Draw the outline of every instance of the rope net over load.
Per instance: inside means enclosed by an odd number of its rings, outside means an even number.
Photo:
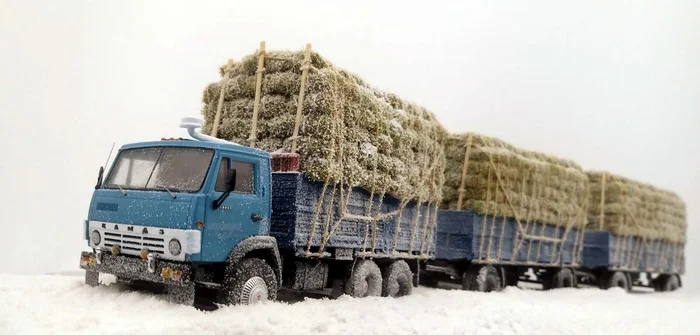
[[[223,84],[225,85],[217,137],[241,144],[247,144],[269,151],[291,152],[294,144],[301,157],[300,168],[311,180],[337,182],[342,179],[345,184],[366,189],[383,189],[388,194],[400,200],[421,200],[436,203],[441,200],[445,159],[443,145],[447,133],[431,112],[422,107],[371,87],[360,78],[336,67],[316,53],[310,53],[308,64],[304,59],[304,52],[269,51],[264,54],[264,66],[259,68],[259,54],[248,55],[239,62],[230,62],[221,68],[221,74],[230,79],[208,85],[203,94],[204,132],[211,133]],[[308,73],[306,80],[300,119],[297,126],[297,106],[304,67]],[[256,80],[261,77],[259,110],[256,116]],[[293,136],[298,126],[298,136]]]
[[[587,175],[590,182],[590,203],[588,215],[589,228],[609,231],[618,236],[630,236],[637,237],[647,240],[658,240],[676,243],[685,243],[687,227],[685,204],[679,196],[672,192],[658,188],[654,186],[617,175],[599,171],[588,171]]]
[[[525,262],[541,262],[540,250],[544,244],[552,244],[550,260],[552,264],[558,263],[566,241],[572,243],[565,248],[574,253],[572,264],[579,262],[583,239],[583,230],[585,226],[588,200],[588,179],[582,168],[572,161],[561,159],[550,155],[521,149],[495,138],[473,133],[453,134],[447,139],[445,180],[442,209],[465,210],[484,215],[483,229],[491,229],[490,233],[485,230],[480,236],[490,236],[501,231],[500,240],[504,238],[506,218],[514,218],[515,240],[512,252],[514,260],[519,252],[526,252]],[[485,261],[500,261],[502,241],[498,241],[497,258],[491,259],[490,254],[481,255],[481,250],[490,250],[491,240],[482,238],[479,244],[479,259]],[[496,223],[502,223],[503,227],[497,228]],[[526,251],[519,250],[527,245]],[[538,251],[532,251],[533,245]]]

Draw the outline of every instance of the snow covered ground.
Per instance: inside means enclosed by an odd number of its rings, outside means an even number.
[[[568,289],[546,292],[520,288],[509,288],[503,292],[486,294],[442,289],[417,288],[412,296],[397,299],[381,298],[354,299],[344,296],[336,300],[306,299],[299,302],[279,302],[256,306],[224,307],[214,311],[206,312],[190,307],[167,304],[160,296],[126,290],[114,285],[91,288],[83,285],[83,278],[77,275],[0,275],[0,334],[43,334],[70,333],[93,334],[377,334],[653,334],[700,334],[700,294],[683,290],[666,294],[635,293],[627,294],[617,289],[605,292],[595,289]]]

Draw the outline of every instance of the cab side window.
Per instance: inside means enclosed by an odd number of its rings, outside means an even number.
[[[236,184],[234,192],[251,194],[254,193],[254,165],[246,162],[242,162],[232,161],[232,166],[236,171]]]
[[[222,158],[220,164],[216,182],[215,189],[216,192],[225,192],[226,190],[226,181],[227,173],[229,166],[229,158]]]
[[[250,163],[244,162],[233,161],[228,158],[224,157],[221,161],[218,172],[215,188],[215,192],[225,192],[227,187],[226,182],[228,169],[230,167],[236,170],[236,184],[233,192],[237,193],[252,194],[254,193],[254,165]]]

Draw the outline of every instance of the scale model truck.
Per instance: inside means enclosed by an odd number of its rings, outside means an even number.
[[[292,290],[330,290],[335,294],[344,293],[354,297],[377,296],[401,296],[410,294],[415,283],[419,261],[430,257],[433,240],[426,241],[425,230],[413,229],[411,212],[376,220],[377,216],[367,216],[365,205],[370,203],[391,213],[400,203],[391,197],[373,198],[365,190],[341,189],[346,195],[340,203],[327,202],[337,208],[324,211],[313,205],[324,190],[322,184],[310,181],[298,170],[299,156],[295,154],[274,154],[211,137],[194,131],[202,125],[198,118],[184,118],[182,125],[194,139],[173,139],[124,145],[118,152],[111,168],[103,180],[104,168],[101,168],[84,229],[85,237],[93,251],[82,251],[80,266],[85,271],[85,283],[91,286],[99,285],[99,273],[113,274],[121,282],[162,288],[170,301],[193,305],[197,290],[215,291],[216,301],[226,304],[248,304],[275,299],[279,289],[285,287]],[[408,203],[405,209],[419,209],[417,205]],[[372,245],[363,245],[363,241],[373,241]]]
[[[221,67],[221,82],[209,84],[202,95],[208,136],[195,130],[204,126],[199,118],[184,118],[182,125],[193,139],[171,139],[123,145],[105,176],[105,167],[100,168],[83,233],[92,251],[80,254],[87,285],[98,286],[100,272],[115,275],[118,281],[163,290],[172,301],[192,305],[198,292],[214,294],[216,303],[247,304],[276,299],[279,289],[329,292],[333,295],[401,297],[410,294],[416,285],[435,286],[444,280],[459,284],[466,290],[493,292],[522,281],[540,282],[545,290],[589,284],[602,288],[646,286],[662,292],[679,288],[685,268],[686,216],[684,203],[676,194],[618,176],[583,169],[575,162],[517,148],[497,139],[475,134],[449,134],[427,109],[368,86],[362,79],[336,67],[306,46],[305,52],[267,52],[263,41],[258,52]],[[240,145],[247,135],[250,146]]]

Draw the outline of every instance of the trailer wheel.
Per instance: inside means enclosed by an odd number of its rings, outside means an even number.
[[[245,258],[235,265],[227,264],[225,271],[223,298],[225,304],[234,305],[240,304],[243,305],[255,304],[270,300],[275,300],[277,295],[277,280],[274,272],[270,266],[263,260],[259,258]]]
[[[556,269],[551,275],[545,277],[543,283],[543,289],[546,290],[560,288],[569,288],[577,286],[577,281],[575,276],[573,270],[566,268]]]
[[[462,281],[462,290],[485,292],[501,291],[503,287],[500,279],[499,272],[495,267],[489,264],[483,265],[472,264],[472,265],[468,267],[463,276]]]
[[[407,296],[412,293],[413,283],[413,275],[408,264],[402,260],[397,260],[382,268],[382,296],[398,297]]]
[[[623,289],[628,292],[631,291],[631,283],[627,274],[620,271],[616,271],[612,273],[607,273],[603,275],[600,281],[601,288],[606,290],[615,287],[619,287]]]
[[[88,286],[95,287],[99,286],[99,272],[90,270],[86,270],[85,273],[85,282]]]
[[[673,291],[677,290],[680,286],[680,281],[677,275],[662,274],[657,278],[658,282],[655,286],[655,291],[662,292],[666,292]]]
[[[353,268],[352,266],[347,281],[346,279],[345,293],[351,296],[351,297],[360,298],[371,296],[381,296],[382,292],[382,274],[379,268],[374,261],[362,259],[357,261]]]

